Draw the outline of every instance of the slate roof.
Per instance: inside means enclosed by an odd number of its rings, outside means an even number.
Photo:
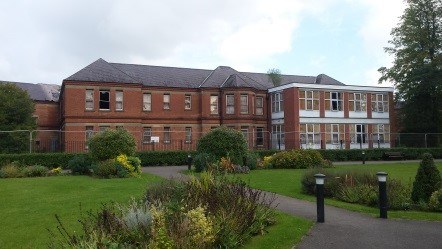
[[[40,83],[36,84],[30,83],[14,82],[4,81],[0,81],[0,85],[1,84],[11,83],[28,92],[29,95],[31,99],[38,101],[49,101],[58,102],[60,93],[60,85],[50,84],[44,84]]]
[[[100,58],[66,79],[68,81],[112,82],[119,83],[136,83],[148,86],[170,87],[193,88],[247,87],[263,90],[275,87],[266,73],[240,72],[228,66],[220,66],[213,70],[170,67],[115,63],[109,63]],[[344,85],[344,84],[324,74],[316,76],[281,75],[281,85],[291,83],[317,84],[338,85]]]

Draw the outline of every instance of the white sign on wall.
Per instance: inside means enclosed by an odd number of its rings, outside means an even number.
[[[151,143],[159,143],[159,137],[157,136],[152,136],[151,139]]]

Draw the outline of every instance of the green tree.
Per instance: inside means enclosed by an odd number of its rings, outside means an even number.
[[[282,80],[282,78],[280,70],[275,68],[274,68],[267,70],[267,74],[269,78],[273,84],[275,86],[279,86],[281,84]]]
[[[416,203],[423,202],[427,203],[429,199],[433,192],[438,190],[441,186],[441,176],[439,171],[434,162],[432,155],[428,153],[425,153],[419,167],[413,183],[413,186],[411,199]]]
[[[417,132],[436,133],[441,132],[440,127],[440,112],[442,105],[440,100],[442,97],[442,2],[439,0],[406,0],[406,8],[397,26],[391,31],[392,40],[388,42],[393,46],[385,48],[386,52],[394,56],[394,61],[391,67],[382,67],[377,70],[383,74],[378,82],[388,81],[392,81],[397,89],[396,99],[405,101],[405,105],[402,111],[404,132]]]
[[[100,161],[104,161],[108,159],[114,159],[118,156],[122,154],[129,156],[133,156],[136,151],[136,143],[134,137],[129,132],[124,129],[117,129],[115,130],[107,129],[93,136],[88,142],[89,149],[91,154],[92,158]]]
[[[8,83],[6,84],[0,83],[0,131],[32,130],[36,128],[36,124],[35,120],[32,116],[34,111],[34,104],[27,92],[13,84]],[[10,133],[0,132],[0,153],[18,153],[27,151],[29,147],[29,132],[8,132]]]

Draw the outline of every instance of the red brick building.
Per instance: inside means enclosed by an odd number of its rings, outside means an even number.
[[[348,86],[325,75],[313,76],[281,75],[280,86],[275,87],[268,75],[264,73],[240,72],[224,65],[211,70],[112,63],[99,59],[64,80],[61,86],[59,100],[38,103],[37,97],[36,114],[40,129],[59,130],[57,141],[63,150],[71,152],[87,150],[86,141],[93,134],[105,129],[124,128],[133,134],[137,142],[138,150],[182,150],[195,149],[196,141],[205,133],[214,128],[222,125],[242,131],[246,137],[250,148],[341,148],[374,147],[373,133],[377,135],[377,146],[390,147],[389,133],[396,127],[390,120],[394,120],[392,88]]]

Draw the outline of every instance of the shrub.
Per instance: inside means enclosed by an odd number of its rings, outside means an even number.
[[[86,154],[82,153],[73,154],[69,153],[29,153],[27,154],[0,154],[0,166],[8,164],[11,162],[16,162],[16,163],[24,166],[29,165],[41,165],[50,168],[50,169],[58,167],[66,168],[68,164],[69,160],[71,160],[74,156],[78,155],[82,155],[87,156]]]
[[[430,209],[430,210],[435,211],[442,211],[442,188],[437,191],[433,192],[429,200],[429,204],[428,205]]]
[[[141,164],[140,160],[136,157],[128,157],[125,155],[120,155],[116,158],[115,162],[116,160],[117,175],[120,177],[125,177],[129,176],[133,177],[138,176],[141,174]]]
[[[205,153],[209,154],[213,156],[215,160],[219,160],[223,157],[230,157],[233,163],[236,164],[243,165],[243,160],[247,154],[247,142],[243,134],[239,131],[221,126],[221,127],[212,130],[201,138],[198,142],[197,147],[197,153]]]
[[[68,163],[68,169],[70,169],[72,174],[77,175],[89,175],[91,172],[91,165],[92,163],[88,156],[82,155],[75,155]]]
[[[60,175],[62,172],[62,168],[60,167],[52,169],[48,172],[48,176],[53,176]]]
[[[29,177],[40,177],[45,176],[48,174],[49,170],[48,168],[40,165],[34,165],[32,166],[28,166],[24,168],[23,169],[22,171],[24,176]]]
[[[432,193],[437,190],[441,187],[441,176],[439,171],[435,165],[432,155],[428,153],[424,154],[416,175],[415,180],[413,183],[413,188],[412,192],[411,197],[414,203],[424,202],[427,203]]]
[[[215,160],[214,160],[212,155],[207,153],[199,153],[201,154],[197,154],[194,158],[193,163],[196,172],[201,172],[207,170],[209,167]]]
[[[287,168],[304,169],[314,167],[320,167],[324,165],[324,161],[321,155],[318,151],[312,150],[292,150],[290,151],[284,151],[277,153],[271,157],[270,162],[273,168]]]
[[[22,173],[16,163],[11,163],[4,166],[0,169],[0,177],[3,178],[16,178],[24,176],[22,174]]]
[[[118,173],[116,163],[114,159],[109,159],[107,160],[98,162],[95,166],[94,171],[94,175],[95,175],[102,178],[110,178],[118,175],[116,174]]]
[[[257,153],[252,152],[248,152],[246,156],[245,165],[246,166],[251,170],[253,170],[257,168],[258,162],[259,157]]]
[[[124,129],[118,129],[114,130],[108,129],[104,131],[97,134],[91,138],[88,142],[90,153],[93,158],[101,161],[104,160],[116,158],[119,155],[124,154],[130,156],[135,154],[136,147],[136,143],[134,138],[129,132]]]

